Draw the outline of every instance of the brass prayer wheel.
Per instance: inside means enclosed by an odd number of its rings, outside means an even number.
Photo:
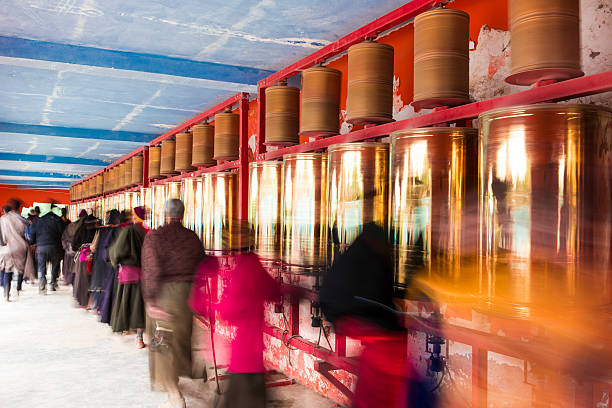
[[[152,221],[151,212],[153,203],[152,194],[152,187],[141,187],[140,192],[140,205],[144,207],[146,215],[145,216],[144,225],[149,228],[152,228],[151,219]]]
[[[287,86],[285,81],[265,89],[266,104],[265,105],[265,144],[273,146],[287,146],[299,143],[299,104],[300,90],[295,87]]]
[[[140,205],[140,194],[137,192],[124,192],[123,195],[123,200],[124,208],[122,208],[130,213],[132,213],[134,208]]]
[[[239,115],[233,113],[228,108],[225,112],[215,115],[214,138],[214,160],[236,160],[239,156]]]
[[[328,199],[328,228],[334,256],[344,251],[362,231],[363,225],[373,222],[384,228],[387,228],[388,216],[389,153],[389,145],[385,143],[345,143],[330,146],[328,150],[328,175],[327,179]]]
[[[182,184],[179,180],[175,182],[169,182],[164,185],[166,186],[165,199],[166,201],[170,199],[182,199]]]
[[[131,187],[132,185],[132,169],[133,165],[131,157],[130,159],[129,159],[125,162],[124,179],[124,187]]]
[[[424,108],[429,109],[441,106],[454,106],[469,102],[469,15],[463,11],[443,8],[437,8],[419,15],[414,19],[414,100],[411,104],[417,108]]]
[[[143,155],[137,155],[132,158],[131,185],[137,185],[142,184],[143,180]]]
[[[329,136],[339,134],[341,72],[335,69],[321,66],[311,68],[302,71],[301,103],[301,116],[300,135],[306,137]]]
[[[254,244],[253,251],[258,254],[262,261],[272,261],[280,259],[281,245],[282,171],[283,161],[254,161],[249,164],[249,221],[254,234]]]
[[[118,165],[118,170],[117,189],[123,189],[125,185],[125,163],[122,163]]]
[[[202,218],[203,196],[203,183],[201,178],[190,177],[182,180],[182,198],[185,208],[183,223],[185,227],[194,231],[201,240],[202,236]]]
[[[176,144],[175,140],[167,139],[162,142],[161,147],[160,170],[160,175],[172,175],[176,174],[175,167],[175,156]]]
[[[542,80],[565,80],[583,75],[580,62],[580,0],[509,0],[509,12],[511,39],[511,75],[506,78],[506,82],[518,85],[530,85]]]
[[[152,203],[151,210],[151,227],[154,229],[158,228],[164,225],[165,221],[164,210],[166,199],[166,186],[163,184],[157,184],[153,186],[151,192],[151,199]]]
[[[239,248],[239,235],[235,234],[236,228],[236,222],[239,212],[238,177],[238,173],[218,172],[212,173],[205,173],[202,178],[203,186],[203,205],[202,209],[203,219],[203,228],[202,239],[205,250],[209,253],[214,255]]]
[[[392,46],[375,42],[365,42],[351,46],[348,50],[348,71],[347,110],[346,121],[353,124],[384,123],[392,121],[394,57],[394,50]]]
[[[485,300],[485,309],[511,317],[528,318],[538,315],[567,315],[575,310],[609,306],[612,299],[612,200],[611,188],[612,184],[612,110],[603,106],[564,104],[539,104],[499,109],[484,113],[479,116],[481,149],[480,163],[481,217],[483,244],[480,249],[483,260],[481,295]]]
[[[477,129],[454,127],[433,127],[398,131],[391,134],[390,197],[390,237],[394,250],[395,286],[406,290],[408,298],[419,299],[423,291],[429,295],[444,296],[446,301],[454,301],[478,292],[477,258],[478,238],[478,139]]]
[[[95,177],[96,187],[96,195],[101,195],[103,192],[103,179],[102,175],[99,175]]]
[[[192,147],[193,141],[191,133],[180,133],[176,135],[176,144],[175,167],[175,171],[179,172],[186,171],[191,171],[195,169],[191,166],[192,160]]]
[[[192,159],[192,166],[210,166],[216,164],[213,159],[214,151],[214,139],[215,131],[214,126],[207,123],[196,125],[192,127],[193,136]]]
[[[282,222],[281,243],[281,257],[285,268],[295,273],[312,273],[322,272],[327,264],[327,154],[315,153],[297,153],[283,156],[283,179],[282,190],[283,204],[281,218]]]
[[[150,179],[156,179],[160,178],[160,172],[161,150],[161,146],[153,146],[149,148],[149,168],[148,175]]]

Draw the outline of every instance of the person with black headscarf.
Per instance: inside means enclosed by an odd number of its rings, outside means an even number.
[[[360,340],[363,348],[360,360],[359,374],[351,407],[360,408],[431,407],[433,403],[430,396],[424,393],[420,378],[407,358],[407,331],[400,323],[399,314],[393,301],[393,263],[392,248],[387,238],[385,230],[373,223],[364,225],[362,232],[347,250],[336,258],[330,270],[325,277],[320,293],[321,308],[327,320],[335,325],[336,333]]]
[[[77,230],[83,225],[84,221],[87,216],[87,212],[85,210],[81,210],[78,216],[78,220],[67,225],[62,235],[62,246],[64,250],[64,256],[62,269],[62,273],[65,285],[72,285],[75,277],[75,262],[74,260],[76,252],[79,249],[73,247],[73,241]]]
[[[100,310],[101,305],[105,290],[107,290],[106,285],[109,276],[112,277],[116,273],[114,269],[107,260],[107,253],[108,246],[114,241],[116,228],[120,222],[120,212],[114,209],[106,213],[106,222],[104,226],[99,227],[94,238],[90,248],[92,253],[92,270],[90,288],[93,298],[92,311],[96,312]]]
[[[94,238],[99,221],[94,215],[88,215],[84,220],[83,224],[77,229],[73,240],[72,247],[76,249],[76,257],[75,262],[76,266],[75,275],[75,281],[73,287],[73,294],[77,301],[80,307],[86,308],[89,303],[89,296],[91,265],[91,253],[90,246]]]

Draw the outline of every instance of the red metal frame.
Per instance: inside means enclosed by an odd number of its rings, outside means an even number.
[[[248,220],[248,198],[249,166],[248,125],[249,103],[248,94],[243,93],[239,105],[239,119],[240,123],[239,136],[239,158],[238,162],[239,180],[239,218],[243,220]]]

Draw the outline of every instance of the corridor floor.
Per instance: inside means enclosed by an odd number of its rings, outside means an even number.
[[[71,295],[71,288],[61,286],[58,292],[51,292],[46,296],[39,296],[37,288],[24,283],[24,291],[17,299],[15,289],[11,303],[0,299],[0,408],[136,408],[155,408],[166,399],[164,394],[151,392],[149,387],[147,350],[137,350],[134,337],[113,334],[108,326],[98,323],[96,315],[75,307]],[[271,407],[332,407],[336,405],[303,386],[297,384],[289,386],[270,389]],[[185,391],[188,408],[211,406],[213,384],[181,379],[181,386]]]

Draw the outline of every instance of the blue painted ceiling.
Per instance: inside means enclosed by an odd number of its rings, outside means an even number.
[[[3,0],[0,4],[0,161],[0,184],[15,184],[27,187],[47,187],[64,188],[77,178],[95,171],[209,107],[240,91],[254,92],[258,80],[407,2],[398,0],[337,0],[333,2],[320,0],[183,1],[107,0]]]

